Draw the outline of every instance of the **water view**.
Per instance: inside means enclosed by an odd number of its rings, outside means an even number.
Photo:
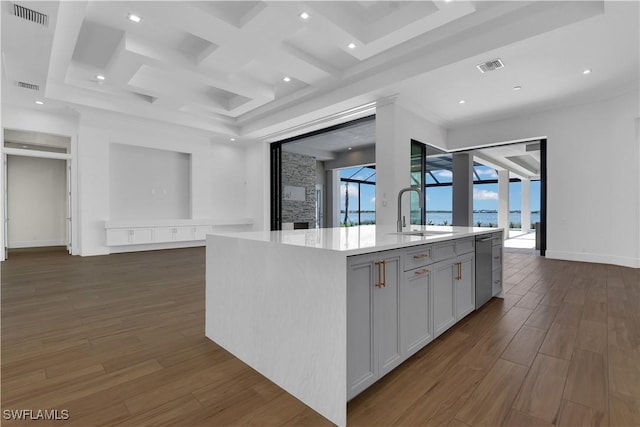
[[[349,211],[347,218],[347,222],[345,224],[345,213],[342,209],[340,219],[342,225],[375,224],[375,212],[371,211],[361,211],[358,218],[358,211]],[[473,216],[473,225],[484,227],[497,227],[498,221],[498,211],[474,211]],[[452,211],[427,211],[427,223],[430,225],[451,225],[452,221]],[[509,218],[509,228],[521,228],[521,211],[510,211]],[[533,211],[531,214],[531,228],[535,227],[535,223],[540,221],[540,211]],[[419,223],[419,213],[411,212],[412,223]]]

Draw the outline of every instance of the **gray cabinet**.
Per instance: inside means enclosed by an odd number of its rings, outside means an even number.
[[[404,273],[404,279],[401,285],[401,341],[404,358],[406,358],[412,355],[433,340],[433,315],[432,311],[433,301],[433,293],[431,275],[431,267],[423,266]]]
[[[448,260],[437,263],[433,267],[433,311],[434,337],[438,336],[452,326],[455,322],[453,284],[455,279],[454,270],[457,274],[457,264]]]
[[[434,244],[434,253],[439,260],[439,253],[447,254],[451,257],[433,265],[433,311],[434,339],[475,309],[475,273],[474,244],[473,239],[460,239],[451,241]]]
[[[470,253],[461,256],[457,259],[458,275],[454,279],[454,294],[455,302],[454,306],[456,322],[475,310],[475,264],[474,253]]]
[[[492,271],[491,275],[492,285],[492,296],[498,295],[503,291],[502,281],[503,245],[502,232],[498,233],[494,233],[494,236],[492,250]]]
[[[400,336],[400,303],[401,251],[388,251],[349,258],[347,280],[347,398],[352,398],[401,363],[403,359]]]
[[[370,254],[348,257],[347,267],[347,398],[351,399],[419,350],[475,309],[475,241],[472,237],[453,240]]]

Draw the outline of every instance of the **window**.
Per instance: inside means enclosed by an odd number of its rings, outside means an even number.
[[[347,226],[375,224],[375,186],[376,172],[374,166],[361,166],[359,167],[345,168],[340,171],[340,226]]]

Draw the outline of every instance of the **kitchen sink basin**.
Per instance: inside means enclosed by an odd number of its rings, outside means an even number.
[[[426,237],[431,236],[436,236],[440,235],[451,234],[451,231],[426,230],[408,230],[410,231],[397,232],[393,232],[388,234],[402,235],[415,236],[422,236]]]

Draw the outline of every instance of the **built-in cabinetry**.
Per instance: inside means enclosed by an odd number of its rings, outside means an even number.
[[[492,272],[491,276],[492,286],[492,296],[497,296],[502,292],[503,288],[502,266],[503,258],[503,232],[493,233],[492,246]]]
[[[475,308],[474,265],[474,238],[464,238],[402,249],[348,257],[347,269],[347,398],[351,399],[423,347]]]
[[[406,250],[404,254],[404,264],[405,270],[403,280],[401,284],[401,344],[404,357],[409,357],[433,340],[433,318],[432,314],[433,298],[432,269],[430,265],[434,262],[431,255],[432,248],[430,244],[417,247],[419,249]]]
[[[474,240],[470,238],[435,243],[433,249],[434,257],[438,262],[433,265],[434,299],[434,337],[438,336],[475,309],[475,265]]]
[[[493,233],[482,235],[476,237],[476,260],[475,264],[476,276],[475,278],[476,282],[475,286],[476,290],[475,308],[478,309],[493,297],[502,295],[502,264],[503,234],[502,230]]]
[[[106,239],[107,246],[142,245],[147,244],[176,242],[203,241],[206,239],[206,235],[212,233],[215,226],[242,225],[248,225],[253,222],[249,219],[243,219],[232,221],[190,220],[164,220],[142,221],[105,221]]]
[[[349,397],[355,396],[398,365],[402,360],[400,316],[401,250],[396,250],[358,256],[350,260],[347,275],[347,300],[348,307],[347,316],[348,358],[347,370],[349,374]]]

